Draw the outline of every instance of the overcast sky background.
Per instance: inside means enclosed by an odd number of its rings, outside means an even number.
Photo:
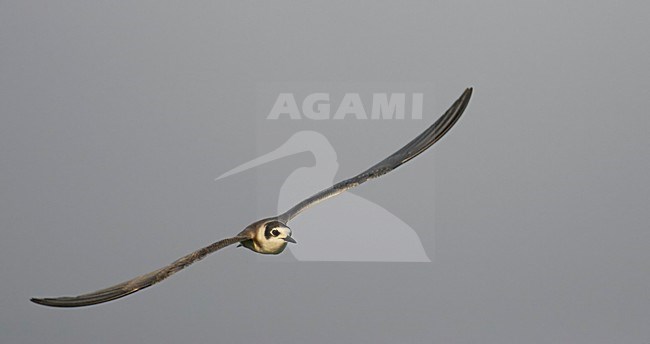
[[[228,342],[315,343],[647,343],[650,339],[650,134],[650,94],[648,6],[643,2],[385,1],[272,2],[154,1],[105,2],[0,0],[0,343]],[[275,213],[279,188],[291,170],[314,163],[308,153],[294,156],[215,183],[214,177],[261,154],[260,129],[259,85],[272,82],[432,84],[422,121],[351,122],[337,127],[330,141],[338,152],[339,180],[362,170],[394,151],[438,117],[468,85],[476,90],[464,117],[438,145],[393,173],[353,191],[385,208],[416,230],[432,263],[312,263],[257,255],[242,249],[227,248],[151,289],[108,304],[82,309],[51,309],[29,303],[30,296],[72,295],[102,288],[159,267],[203,245],[235,233],[254,220]],[[284,132],[267,145],[272,149],[288,139]],[[345,225],[345,219],[332,214],[331,226]],[[317,130],[319,121],[303,124]],[[292,227],[299,241],[300,228]]]

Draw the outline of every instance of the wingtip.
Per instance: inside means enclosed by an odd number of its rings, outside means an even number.
[[[91,305],[93,303],[85,304],[77,304],[69,302],[70,297],[64,297],[60,298],[30,298],[30,301],[37,304],[50,307],[63,308],[78,307],[87,305]]]
[[[473,86],[467,87],[463,93],[457,101],[457,104],[462,104],[462,110],[463,112],[465,108],[469,102],[472,96],[473,92],[473,87],[471,87]]]
[[[34,297],[30,298],[30,301],[37,304],[43,305],[47,305],[47,303],[46,299],[42,298],[37,298]]]
[[[70,308],[86,306],[92,305],[98,302],[77,302],[71,301],[72,297],[61,297],[59,298],[31,298],[30,301],[37,304],[49,307],[62,308]]]

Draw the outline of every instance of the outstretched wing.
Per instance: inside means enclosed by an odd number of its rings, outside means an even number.
[[[193,263],[203,258],[209,254],[227,246],[250,239],[248,236],[237,236],[221,240],[178,259],[169,265],[162,268],[110,287],[90,293],[72,297],[40,298],[32,298],[31,301],[42,305],[56,307],[78,307],[92,305],[102,303],[120,298],[148,287],[163,280],[173,274]]]
[[[454,103],[437,121],[409,143],[385,159],[361,173],[353,177],[338,183],[329,188],[323,190],[304,200],[293,207],[286,212],[278,216],[279,221],[285,224],[304,210],[322,201],[337,195],[366,181],[384,175],[417,156],[432,145],[448,132],[461,116],[465,109],[469,101],[472,94],[472,88],[468,88],[464,92]]]

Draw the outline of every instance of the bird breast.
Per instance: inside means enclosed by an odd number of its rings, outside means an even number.
[[[242,242],[243,246],[254,251],[258,253],[265,254],[278,254],[284,251],[287,245],[287,242],[283,240],[268,240],[264,239],[260,240],[252,239],[254,240],[250,240]]]

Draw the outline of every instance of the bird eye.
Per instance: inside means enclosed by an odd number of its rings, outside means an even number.
[[[279,235],[280,235],[280,231],[276,229],[272,230],[271,234],[276,237]]]

